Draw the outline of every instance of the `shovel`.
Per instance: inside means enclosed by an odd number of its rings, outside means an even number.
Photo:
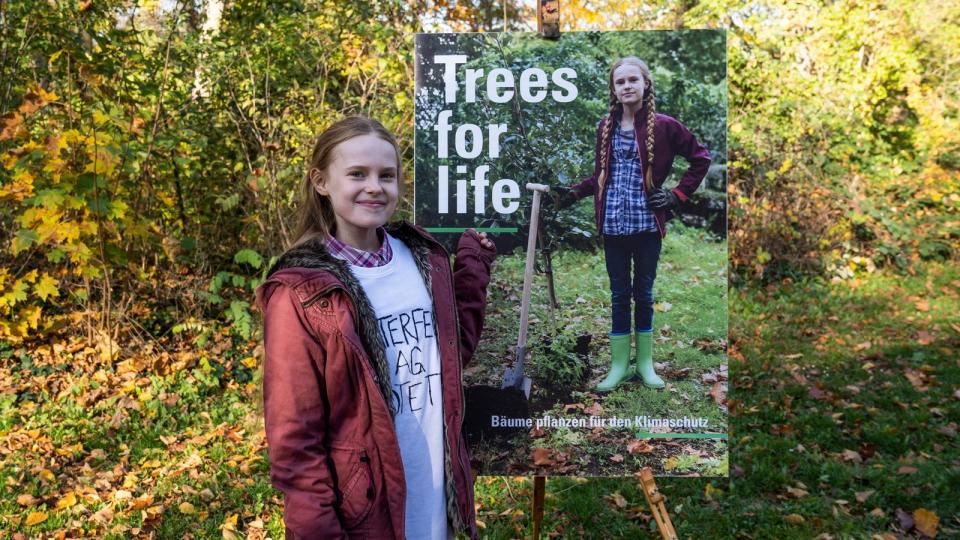
[[[525,429],[519,426],[503,427],[493,427],[492,422],[493,418],[525,419],[529,417],[529,400],[532,380],[524,375],[524,362],[529,312],[530,295],[533,275],[539,217],[540,200],[542,193],[549,192],[549,187],[541,184],[530,183],[525,186],[534,192],[528,236],[521,310],[520,328],[514,365],[505,370],[503,383],[500,388],[487,385],[476,385],[465,388],[466,408],[463,429],[469,444],[474,445],[485,439],[509,437]]]
[[[527,183],[526,189],[533,191],[533,197],[527,245],[525,270],[521,302],[520,327],[516,351],[516,359],[513,367],[505,370],[502,389],[517,389],[522,391],[526,399],[529,399],[532,380],[524,375],[524,363],[526,347],[530,299],[539,225],[539,215],[541,195],[549,191],[549,186],[535,183]]]

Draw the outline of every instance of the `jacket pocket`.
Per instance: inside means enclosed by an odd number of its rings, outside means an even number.
[[[376,496],[370,457],[366,449],[331,447],[331,455],[337,475],[337,502],[344,527],[350,529],[357,527],[369,514]]]

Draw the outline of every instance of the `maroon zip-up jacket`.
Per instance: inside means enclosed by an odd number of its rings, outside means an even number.
[[[672,192],[683,202],[690,198],[699,186],[708,171],[711,160],[709,152],[684,125],[672,117],[659,113],[655,113],[654,138],[654,156],[652,167],[647,154],[646,142],[647,126],[647,115],[646,108],[642,108],[634,116],[635,137],[641,162],[642,175],[652,174],[652,180],[655,187],[660,188],[670,172],[675,156],[679,155],[689,161],[689,166]],[[607,122],[611,120],[608,115],[599,123],[596,134],[595,153],[595,168],[592,176],[571,187],[578,200],[593,195],[595,207],[595,217],[598,233],[602,234],[604,218],[606,189],[609,184],[609,167],[611,162],[612,138],[603,150],[608,153],[608,180],[602,187],[598,181],[601,169],[601,145],[603,130],[607,129]],[[654,210],[654,216],[662,238],[666,235],[667,212],[663,210]],[[619,115],[612,120],[619,122]]]
[[[347,264],[329,254],[319,238],[292,248],[280,258],[256,293],[264,316],[265,365],[264,370],[264,414],[273,485],[285,494],[284,517],[288,539],[404,538],[406,485],[393,419],[390,381],[375,312]],[[423,230],[405,222],[386,227],[389,233],[410,247],[433,300],[441,365],[445,443],[445,471],[448,521],[455,529],[477,538],[472,479],[467,448],[461,431],[464,409],[461,370],[474,353],[482,330],[490,268],[495,252],[482,247],[475,232],[461,236],[452,271],[446,251]]]

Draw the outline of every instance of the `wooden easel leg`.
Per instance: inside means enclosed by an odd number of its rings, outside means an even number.
[[[545,487],[545,477],[541,476],[535,476],[534,481],[533,521],[533,540],[539,540],[544,511]]]
[[[637,475],[640,481],[644,495],[647,501],[662,537],[665,540],[677,540],[677,536],[665,505],[665,499],[656,486],[652,470],[648,467],[644,467]]]

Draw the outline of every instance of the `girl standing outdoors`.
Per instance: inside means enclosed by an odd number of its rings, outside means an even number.
[[[567,206],[584,197],[594,196],[596,225],[602,236],[607,270],[610,281],[612,310],[611,347],[611,369],[596,390],[610,391],[628,376],[631,352],[631,297],[634,303],[633,316],[637,369],[645,385],[654,388],[664,388],[664,382],[654,371],[652,354],[653,332],[653,285],[668,213],[692,195],[706,175],[710,162],[710,153],[682,123],[667,115],[655,113],[654,90],[649,68],[640,58],[629,56],[616,61],[611,68],[609,78],[610,113],[602,119],[597,129],[594,174],[578,184],[559,190],[559,207]],[[676,188],[668,190],[661,189],[677,154],[690,163]]]
[[[335,123],[318,138],[302,189],[299,240],[278,260],[257,292],[264,319],[264,411],[273,485],[285,494],[284,518],[287,538],[322,539],[361,538],[453,538],[456,531],[477,537],[469,460],[461,428],[464,410],[460,371],[476,349],[483,323],[487,284],[495,250],[492,241],[470,229],[461,237],[452,271],[446,250],[422,230],[406,222],[387,224],[396,207],[403,172],[395,139],[378,121],[355,116]]]

